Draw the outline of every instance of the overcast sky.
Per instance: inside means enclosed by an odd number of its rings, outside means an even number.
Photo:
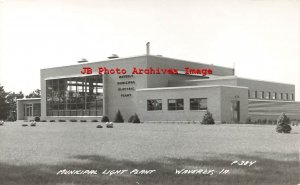
[[[241,77],[294,84],[296,85],[296,100],[300,101],[300,0],[178,0],[0,0],[0,83],[4,86],[6,91],[22,91],[27,94],[35,89],[40,88],[40,69],[51,67],[74,64],[83,57],[92,62],[102,60],[114,53],[124,57],[146,54],[145,46],[146,42],[151,41],[151,54],[160,54],[167,57],[182,59],[228,67],[232,67],[235,62],[236,75]]]

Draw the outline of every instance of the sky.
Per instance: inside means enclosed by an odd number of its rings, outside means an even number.
[[[45,68],[76,64],[78,60],[84,58],[91,62],[105,60],[112,54],[117,54],[121,57],[127,57],[146,54],[145,43],[151,42],[151,54],[203,63],[212,64],[227,67],[235,67],[236,73],[239,77],[292,84],[296,86],[296,100],[300,102],[300,0],[157,0],[0,0],[0,83],[6,91],[23,92],[27,94],[40,87],[40,69]]]

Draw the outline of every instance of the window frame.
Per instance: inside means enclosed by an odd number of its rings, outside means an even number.
[[[162,111],[162,99],[147,99],[147,111]],[[151,101],[160,101],[160,104],[159,102],[157,103],[161,105],[157,107],[161,108],[159,109],[155,109],[155,105],[154,107],[153,105],[154,109],[149,109],[149,103],[148,102]]]
[[[183,98],[179,98],[177,99],[169,99],[167,100],[168,104],[167,103],[168,107],[168,111],[183,111],[184,109],[184,99]],[[173,105],[174,109],[170,109],[170,102],[171,100],[175,100],[175,105],[174,107]],[[182,106],[177,105],[181,102],[179,102],[177,101],[182,100]],[[181,108],[182,107],[182,109],[177,109],[180,107]]]
[[[191,98],[189,99],[190,101],[190,110],[193,111],[204,111],[208,110],[208,108],[207,104],[208,98]],[[192,100],[200,100],[200,104],[196,106],[199,108],[197,109],[192,109],[192,103],[191,105],[192,101],[191,103]],[[201,108],[201,102],[202,100],[206,100],[206,107],[205,108]]]

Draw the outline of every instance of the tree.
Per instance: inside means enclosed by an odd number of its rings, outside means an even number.
[[[135,112],[135,114],[131,116],[128,120],[129,123],[140,123],[140,120],[137,114]]]
[[[41,90],[39,89],[37,89],[33,91],[28,95],[27,94],[26,98],[40,98],[41,96]]]
[[[282,113],[278,119],[277,122],[276,131],[279,133],[290,133],[290,132],[292,129],[290,125],[288,124],[290,124],[290,120],[286,115],[285,113]]]
[[[24,98],[24,95],[22,91],[18,92],[20,93],[9,92],[6,98],[6,100],[9,105],[9,115],[8,120],[11,121],[15,121],[17,118],[17,107],[16,103],[17,99],[21,99]]]
[[[114,122],[119,123],[123,123],[124,121],[123,117],[119,109],[115,117]]]
[[[9,93],[5,92],[4,87],[0,85],[0,120],[6,120],[9,112],[9,104],[6,100],[6,98],[8,94]]]
[[[135,112],[134,117],[132,121],[132,123],[140,123],[140,120],[137,114]]]

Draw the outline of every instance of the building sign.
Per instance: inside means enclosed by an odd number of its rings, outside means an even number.
[[[121,94],[120,96],[125,98],[127,97],[131,97],[132,95],[131,91],[135,91],[135,86],[136,84],[134,80],[131,79],[135,76],[133,75],[120,75],[119,78],[120,81],[117,81],[117,86],[118,86],[117,90],[122,93]]]

